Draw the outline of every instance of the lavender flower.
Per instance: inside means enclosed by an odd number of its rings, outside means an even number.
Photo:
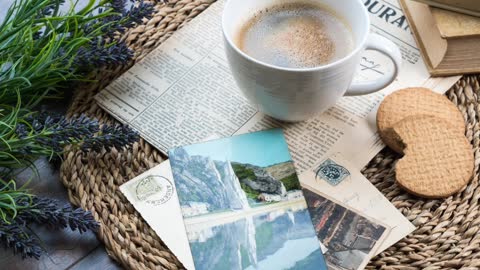
[[[24,138],[28,137],[29,132],[27,126],[24,124],[18,124],[15,131],[17,135],[20,139],[24,139]]]
[[[43,112],[36,114],[31,114],[25,117],[24,121],[30,125],[34,134],[39,134],[44,131],[57,132],[61,133],[60,136],[66,140],[71,137],[76,138],[80,138],[83,136],[89,135],[98,131],[98,120],[93,120],[82,114],[82,115],[67,120],[63,115]],[[20,123],[17,127],[17,132],[18,136],[25,135],[26,125]]]
[[[137,5],[133,5],[130,10],[125,13],[125,16],[128,18],[124,24],[124,27],[129,28],[135,25],[136,24],[141,23],[144,18],[149,19],[151,18],[154,11],[154,7],[150,4],[140,1]]]
[[[24,119],[24,123],[17,124],[16,133],[19,138],[25,140],[33,139],[36,144],[49,149],[56,153],[60,153],[66,145],[81,145],[81,149],[86,152],[90,150],[99,151],[103,148],[109,150],[113,147],[118,149],[136,142],[139,138],[139,134],[127,126],[119,125],[112,126],[104,125],[100,130],[98,121],[82,115],[68,119],[63,116],[55,115],[49,115],[45,113],[30,115]],[[28,155],[32,153],[32,145],[25,143],[22,147],[18,149],[18,153],[22,155]]]
[[[88,231],[86,230],[96,231],[98,228],[98,224],[93,217],[91,213],[80,208],[73,209],[69,204],[59,207],[57,200],[49,198],[34,196],[30,207],[22,211],[18,215],[17,220],[22,220],[26,223],[35,223],[41,225],[46,225],[52,229],[64,229],[68,227],[73,231],[77,230],[81,233]]]
[[[0,242],[3,243],[5,249],[9,248],[13,249],[13,254],[20,254],[23,259],[28,257],[32,258],[39,259],[43,251],[38,242],[36,238],[34,238],[28,233],[24,229],[26,224],[20,224],[16,223],[8,224],[0,222]]]
[[[80,208],[74,209],[68,204],[64,205],[63,207],[59,207],[59,202],[53,199],[33,196],[31,200],[20,200],[16,202],[18,212],[15,218],[12,222],[8,223],[4,220],[0,220],[0,242],[3,243],[4,247],[13,249],[14,254],[21,254],[22,258],[32,257],[38,259],[44,251],[41,247],[37,238],[34,234],[30,233],[28,227],[33,224],[42,225],[47,225],[50,229],[59,230],[69,228],[74,231],[78,231],[82,233],[88,230],[95,231],[100,227],[93,217],[91,213]]]
[[[110,4],[114,11],[122,15],[124,15],[126,11],[125,9],[126,7],[126,1],[124,0],[112,0]]]
[[[44,113],[32,115],[27,116],[24,120],[26,123],[17,125],[16,130],[17,136],[22,139],[27,139],[30,133],[35,139],[36,143],[43,146],[51,149],[55,152],[61,152],[66,145],[78,142],[89,136],[93,136],[99,129],[99,125],[97,120],[93,120],[83,115],[75,118],[69,119],[59,115],[51,115]],[[29,146],[25,145],[26,147],[21,149],[24,153],[28,153]]]
[[[125,146],[125,145],[129,145],[139,140],[139,134],[127,126],[123,125],[118,125],[112,126],[104,125],[101,130],[98,136],[94,137],[86,138],[83,143],[81,148],[84,151],[92,150],[97,152],[104,148],[108,151],[113,147],[119,149]]]
[[[80,48],[77,56],[75,60],[75,65],[81,67],[84,69],[88,69],[91,67],[106,66],[110,66],[126,64],[133,56],[133,52],[127,47],[125,43],[121,42],[107,44],[103,38],[98,40],[93,40],[90,42],[88,47]]]
[[[125,32],[125,30],[134,26],[139,23],[141,23],[143,19],[150,19],[154,11],[154,7],[152,4],[146,3],[142,0],[138,1],[133,1],[128,10],[126,8],[127,4],[125,0],[114,0],[111,2],[111,6],[114,11],[118,13],[118,15],[108,17],[104,18],[102,24],[110,26],[105,29],[104,36],[110,38],[114,38],[116,34]]]

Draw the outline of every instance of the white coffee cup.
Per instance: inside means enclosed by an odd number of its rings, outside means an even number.
[[[328,64],[312,68],[288,68],[276,66],[259,61],[241,51],[234,42],[234,37],[238,34],[239,30],[251,17],[254,12],[282,3],[301,2],[305,3],[305,0],[227,0],[223,14],[222,25],[227,57],[234,77],[239,87],[250,101],[258,106],[261,111],[275,118],[286,121],[302,121],[324,111],[335,104],[343,95],[363,95],[375,92],[389,85],[397,76],[401,62],[401,53],[399,49],[393,42],[379,35],[370,33],[370,20],[366,9],[360,0],[310,0],[306,2],[317,2],[333,11],[351,27],[355,46],[351,53],[343,58]],[[394,69],[377,80],[351,84],[359,64],[364,50],[375,50],[389,57],[393,61]]]

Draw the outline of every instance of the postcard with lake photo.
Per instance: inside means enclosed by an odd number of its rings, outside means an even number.
[[[316,191],[315,192],[307,188],[304,189],[304,195],[307,201],[309,211],[313,221],[318,238],[327,249],[324,255],[329,270],[351,270],[364,269],[370,259],[385,239],[390,231],[389,227],[339,203]]]
[[[318,270],[327,269],[302,191],[283,133],[280,129],[275,129],[236,136],[173,149],[169,153],[170,162],[193,258],[196,270],[224,269],[228,270],[247,269],[275,270],[286,269]]]

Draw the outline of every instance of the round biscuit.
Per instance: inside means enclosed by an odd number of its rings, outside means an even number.
[[[391,94],[384,99],[379,108],[377,114],[377,125],[380,136],[386,145],[395,151],[399,153],[403,152],[402,146],[399,141],[389,135],[386,131],[398,122],[407,117],[417,115],[429,115],[446,120],[454,129],[462,134],[465,132],[465,125],[463,116],[456,106],[445,96],[434,92],[426,88],[406,88],[397,91]]]
[[[408,117],[395,124],[389,132],[393,133],[396,138],[400,140],[404,147],[404,156],[396,165],[396,179],[398,184],[409,192],[421,197],[430,198],[442,198],[447,197],[461,190],[470,180],[472,176],[474,168],[474,158],[472,148],[466,137],[457,131],[443,119],[425,115],[417,115]]]

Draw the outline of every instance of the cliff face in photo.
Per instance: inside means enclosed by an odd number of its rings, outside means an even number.
[[[232,168],[229,162],[214,161],[208,157],[196,156],[189,156],[187,152],[182,148],[178,148],[170,153],[170,161],[180,201],[181,207],[188,207],[190,202],[203,203],[207,205],[209,212],[220,210],[239,210],[249,208],[248,201]]]
[[[286,162],[275,164],[265,168],[266,171],[273,177],[278,180],[283,179],[292,175],[296,173],[295,168],[293,162],[289,161],[287,162]]]
[[[232,166],[245,191],[256,196],[261,193],[273,194],[283,196],[285,195],[287,191],[301,189],[297,175],[292,161],[289,161],[265,167],[261,167],[249,164],[245,164],[236,162],[232,162]]]
[[[260,167],[248,164],[233,162],[232,166],[238,178],[243,185],[244,189],[248,192],[253,194],[256,193],[264,193],[281,195],[285,195],[286,190],[282,183],[276,179],[267,172],[265,168]]]
[[[225,161],[217,161],[207,157],[196,155],[191,156],[182,148],[177,148],[170,153],[170,161],[181,205],[185,217],[194,216],[214,211],[241,210],[250,208],[247,197],[251,199],[252,203],[277,201],[286,200],[288,191],[301,189],[292,161],[285,162],[266,167],[261,167],[244,163]],[[269,195],[274,197],[265,198]],[[259,199],[260,194],[263,198]]]

